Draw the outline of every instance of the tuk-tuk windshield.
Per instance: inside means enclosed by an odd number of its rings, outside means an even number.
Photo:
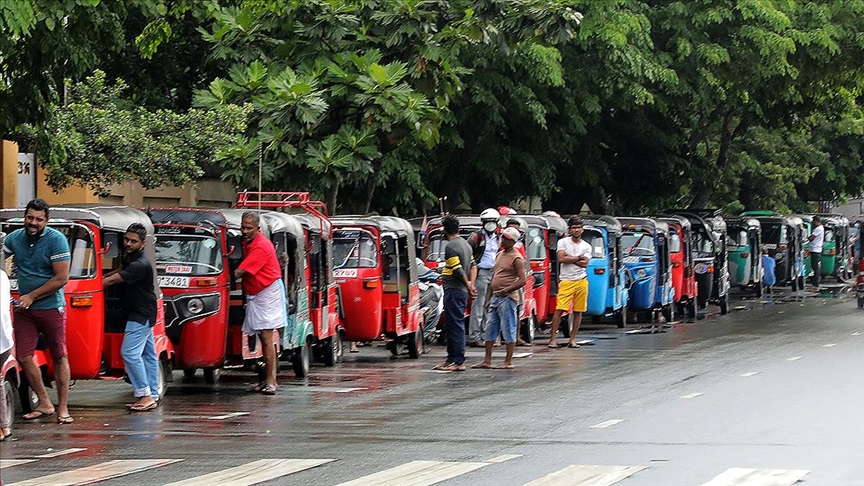
[[[763,223],[762,227],[763,239],[764,243],[773,244],[787,244],[787,230],[786,226],[780,223]]]
[[[669,242],[669,251],[672,253],[678,253],[682,251],[682,247],[680,234],[676,231],[671,231],[668,242]]]
[[[714,243],[708,234],[704,227],[698,226],[700,227],[694,227],[693,236],[694,234],[694,247],[697,257],[709,257],[713,258],[715,254]]]
[[[444,261],[444,254],[447,242],[442,230],[439,230],[429,233],[429,243],[426,248],[425,261]]]
[[[627,256],[631,255],[636,256],[647,256],[656,254],[653,235],[647,231],[643,231],[625,230],[621,239],[621,246],[623,249],[623,255]]]
[[[592,258],[604,258],[606,253],[605,250],[605,244],[602,233],[599,231],[586,229],[580,238],[590,244],[592,249]]]
[[[835,234],[833,229],[826,228],[825,230],[824,237],[824,242],[833,242],[835,238]]]
[[[527,241],[527,255],[529,260],[545,260],[547,257],[547,251],[546,244],[542,229],[537,227],[529,227]]]
[[[159,234],[155,246],[157,275],[175,274],[186,275],[210,275],[222,273],[223,261],[220,242],[213,236],[205,235]]]
[[[346,268],[374,268],[378,266],[378,252],[374,236],[370,233],[364,230],[333,230],[333,250],[335,269]]]
[[[741,229],[731,229],[727,236],[727,245],[735,247],[740,246],[748,246],[749,242],[748,235],[748,231]]]
[[[71,253],[70,272],[69,279],[85,279],[94,277],[96,273],[96,254],[94,250],[92,237],[88,228],[78,224],[52,224],[51,227],[67,237]],[[12,285],[17,288],[17,268],[14,255],[7,256],[6,268]],[[3,229],[7,234],[22,227],[22,225],[4,225]]]

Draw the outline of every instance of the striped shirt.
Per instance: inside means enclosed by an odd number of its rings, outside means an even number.
[[[473,258],[473,250],[469,243],[462,237],[455,237],[446,244],[445,251],[445,265],[442,271],[442,281],[444,289],[455,289],[468,290],[463,280],[463,275],[470,271],[471,267],[476,265]]]

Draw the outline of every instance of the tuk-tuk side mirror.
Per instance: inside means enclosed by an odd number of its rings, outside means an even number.
[[[104,246],[103,252],[104,256],[110,259],[116,258],[119,254],[119,238],[117,233],[106,233],[103,238]]]

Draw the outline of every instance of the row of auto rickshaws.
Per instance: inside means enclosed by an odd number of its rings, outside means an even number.
[[[440,294],[429,303],[420,290],[432,287],[443,258],[445,241],[439,218],[409,220],[374,215],[330,217],[324,204],[298,192],[241,192],[234,208],[134,208],[104,205],[52,206],[48,223],[68,237],[72,255],[70,279],[65,289],[68,308],[67,341],[72,379],[88,379],[124,375],[120,349],[125,325],[115,287],[103,288],[103,277],[120,266],[124,231],[134,221],[148,228],[147,250],[160,291],[155,342],[160,361],[160,395],[178,368],[189,377],[202,368],[205,381],[213,384],[225,367],[261,368],[261,341],[242,332],[245,297],[233,274],[242,257],[240,224],[244,211],[259,210],[261,232],[273,242],[280,260],[286,292],[286,321],[274,340],[282,362],[290,362],[296,377],[306,377],[314,360],[331,367],[342,359],[343,341],[385,340],[394,357],[404,347],[411,358],[419,358],[428,340],[429,321],[440,315]],[[620,327],[634,320],[652,320],[659,311],[670,322],[678,312],[692,317],[709,303],[719,304],[721,314],[728,313],[730,285],[762,292],[760,248],[769,251],[777,261],[777,284],[801,288],[807,272],[808,217],[751,212],[726,220],[716,211],[700,211],[670,211],[650,217],[586,216],[583,237],[594,249],[588,269],[589,287],[588,315],[595,319],[610,318]],[[508,219],[518,219],[530,268],[521,313],[520,335],[527,343],[554,312],[557,292],[557,242],[568,234],[566,220],[552,211],[539,215],[505,215],[500,222],[502,228]],[[828,214],[821,218],[826,226],[822,271],[843,278],[852,272],[846,253],[850,222]],[[30,411],[37,400],[22,375],[6,362],[2,372],[18,387],[23,411]],[[23,209],[1,209],[0,232],[7,233],[23,226]],[[48,349],[39,349],[34,357],[47,382],[54,373]],[[459,215],[463,235],[481,229],[480,216]],[[14,257],[7,264],[14,293],[16,280]]]

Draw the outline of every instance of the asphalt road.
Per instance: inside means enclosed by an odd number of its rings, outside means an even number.
[[[297,381],[288,370],[280,376],[281,389],[275,398],[244,393],[255,377],[250,373],[226,372],[216,387],[207,386],[201,377],[184,384],[179,372],[163,403],[155,412],[130,414],[122,406],[131,400],[130,386],[120,381],[80,381],[72,388],[70,406],[76,423],[64,427],[51,422],[16,424],[13,439],[0,444],[0,476],[3,484],[75,484],[111,477],[102,484],[286,484],[501,485],[789,485],[800,479],[806,485],[864,485],[864,315],[849,296],[803,296],[786,291],[767,301],[735,299],[730,315],[674,324],[656,334],[627,334],[611,325],[586,323],[579,337],[593,342],[579,349],[516,348],[528,355],[517,359],[515,370],[469,370],[463,373],[437,373],[430,368],[444,359],[444,348],[437,346],[419,360],[392,359],[383,347],[365,347],[335,368],[313,367],[310,378]],[[469,364],[481,361],[482,350],[470,349]]]

